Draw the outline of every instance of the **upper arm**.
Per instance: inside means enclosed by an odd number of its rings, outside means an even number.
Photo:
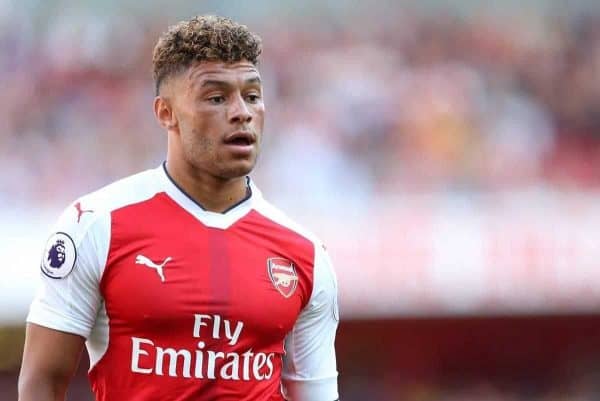
[[[65,210],[54,227],[42,255],[40,276],[41,284],[29,310],[25,346],[19,384],[19,390],[30,394],[21,399],[62,399],[58,394],[66,389],[66,385],[77,366],[83,346],[93,327],[102,301],[99,289],[99,282],[106,259],[108,241],[109,219],[90,213],[80,217],[73,205]],[[40,394],[48,395],[48,390],[58,398],[43,398]]]
[[[47,399],[62,399],[70,379],[73,375],[78,365],[85,339],[78,335],[58,331],[34,324],[28,323],[26,331],[26,337],[21,370],[19,378],[19,391],[21,400],[32,399],[42,399],[50,394],[53,398]]]
[[[110,224],[109,217],[96,212],[79,216],[74,206],[67,208],[53,229],[43,253],[41,263],[41,285],[31,305],[26,322],[87,338],[95,323],[98,311],[102,302],[99,286],[100,280],[106,261],[108,250]]]
[[[337,284],[334,272],[329,258],[322,246],[315,246],[315,260],[313,276],[313,289],[310,300],[301,313],[294,327],[285,340],[285,354],[283,361],[282,383],[285,397],[293,401],[333,401],[338,399],[336,358],[334,344],[336,332],[339,320],[337,301]]]

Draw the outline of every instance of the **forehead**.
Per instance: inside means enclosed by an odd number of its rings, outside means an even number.
[[[233,85],[238,84],[242,84],[249,80],[256,81],[256,78],[260,79],[259,72],[255,65],[247,61],[241,61],[232,63],[228,63],[217,61],[206,61],[192,65],[184,76],[186,83],[191,86],[200,86],[204,83],[214,81],[221,81]]]

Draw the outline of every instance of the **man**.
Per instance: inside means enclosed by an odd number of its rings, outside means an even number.
[[[49,238],[42,260],[43,288],[32,304],[28,318],[27,335],[19,385],[20,401],[63,400],[85,342],[90,356],[90,381],[97,400],[268,400],[333,401],[338,397],[334,339],[338,322],[336,281],[330,262],[322,244],[265,201],[247,174],[253,169],[260,148],[264,114],[263,93],[257,63],[261,50],[260,39],[246,28],[227,19],[209,16],[178,23],[161,36],[154,50],[153,63],[157,95],[154,101],[154,114],[168,136],[167,161],[158,168],[131,176],[83,197],[65,210]]]

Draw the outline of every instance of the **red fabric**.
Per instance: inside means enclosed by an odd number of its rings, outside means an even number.
[[[119,209],[112,212],[111,239],[107,265],[100,284],[109,320],[109,343],[107,352],[90,372],[89,376],[96,399],[104,401],[139,400],[282,400],[280,385],[284,337],[292,328],[301,310],[310,299],[313,276],[314,248],[311,241],[253,211],[225,230],[206,227],[164,194],[158,194],[147,201]],[[267,260],[272,257],[284,258],[293,262],[298,277],[297,288],[288,299],[277,290],[269,275]],[[140,254],[158,265],[171,258],[163,267],[165,281],[162,282],[157,270],[135,261]],[[159,354],[163,355],[162,374],[157,374]],[[215,378],[209,378],[212,354]],[[242,323],[239,338],[235,339],[235,329]],[[170,362],[174,359],[176,363],[170,372]],[[174,358],[167,353],[181,352]],[[133,372],[137,368],[149,373]]]

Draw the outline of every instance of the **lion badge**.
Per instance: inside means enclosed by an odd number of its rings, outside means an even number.
[[[76,248],[74,242],[70,236],[63,232],[57,232],[50,236],[47,242],[41,265],[41,269],[44,274],[51,278],[59,279],[67,276],[73,269],[77,257]]]

